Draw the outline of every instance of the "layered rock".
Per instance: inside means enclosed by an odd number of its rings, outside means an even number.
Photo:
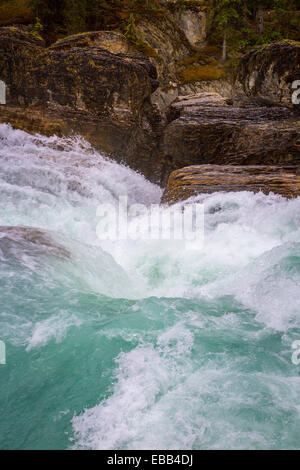
[[[179,98],[171,104],[166,114],[168,123],[163,135],[162,148],[165,155],[164,177],[172,171],[188,165],[210,164],[229,165],[300,165],[300,135],[299,106],[292,104],[293,82],[300,79],[300,44],[292,41],[269,45],[252,51],[241,59],[238,69],[235,83],[231,97],[225,92],[222,97],[212,90]]]
[[[235,85],[233,89],[233,97],[235,101],[239,103],[252,102],[260,104],[282,105],[288,107],[293,107],[292,96],[295,90],[292,87],[293,82],[300,79],[300,43],[295,41],[283,41],[261,47],[253,50],[244,56],[240,61],[237,72]]]
[[[201,2],[194,1],[181,3],[174,0],[156,2],[158,8],[155,12],[145,13],[142,18],[138,17],[132,27],[134,35],[133,41],[144,54],[148,56],[157,69],[160,86],[152,96],[152,102],[158,107],[160,111],[164,111],[179,95],[195,93],[202,91],[221,91],[227,94],[231,94],[231,86],[225,78],[227,73],[219,65],[207,47],[207,20],[208,14],[206,6]],[[218,49],[216,55],[220,55]]]
[[[170,106],[162,113],[151,103],[159,85],[158,95],[173,73],[178,74],[178,56],[191,53],[192,46],[186,37],[180,42],[183,32],[168,16],[153,15],[152,21],[143,24],[141,20],[136,27],[152,40],[151,47],[164,56],[164,61],[159,69],[160,83],[153,62],[160,60],[158,56],[147,58],[143,56],[121,34],[109,31],[96,32],[74,35],[59,41],[47,49],[39,38],[16,28],[0,28],[0,79],[6,83],[6,105],[0,106],[0,122],[8,122],[27,131],[61,135],[80,134],[96,148],[142,173],[153,182],[165,185],[171,172],[184,166],[197,164],[244,165],[255,164],[294,165],[300,163],[300,123],[292,108],[280,106],[271,107],[252,105],[242,107],[232,104],[225,82],[217,80],[221,94],[216,93],[217,85],[206,87],[205,82],[199,83],[205,91],[177,97],[180,88],[176,84],[173,93],[167,92],[167,102],[171,101]],[[276,82],[284,83],[282,97],[286,94],[289,81],[299,65],[290,63],[298,59],[298,48],[292,44],[280,46],[276,44],[263,49],[260,56],[258,51],[243,59],[239,70],[237,90],[244,84],[243,95],[247,96],[249,85],[252,79],[247,75],[261,64],[265,64],[265,72]],[[257,98],[261,92],[265,97],[272,94],[272,81],[261,76],[251,93]],[[290,74],[279,74],[285,60],[280,52],[277,64],[275,51],[278,47],[289,48],[290,54],[288,61]],[[179,41],[181,50],[174,51]],[[164,23],[170,26],[165,34]],[[201,54],[196,56],[201,63]]]
[[[191,9],[185,8],[187,9],[178,9],[175,13],[175,19],[179,27],[184,31],[187,38],[190,44],[197,47],[202,45],[206,39],[207,31],[207,13],[199,8],[196,11]]]
[[[165,162],[165,174],[183,166],[199,164],[229,164],[234,165],[265,164],[293,164],[300,163],[300,122],[290,109],[278,107],[237,107],[231,106],[229,101],[216,94],[199,94],[191,97],[185,97],[172,104],[168,112],[169,123],[164,132],[162,147],[166,157]]]
[[[285,41],[256,49],[245,55],[240,61],[233,90],[230,95],[225,87],[220,96],[208,91],[180,98],[172,103],[167,113],[169,123],[165,130],[162,147],[166,156],[165,167],[165,174],[182,166],[208,163],[215,164],[247,165],[256,164],[298,164],[300,160],[300,124],[298,114],[300,108],[292,102],[292,96],[295,91],[292,84],[300,78],[300,44],[293,41]]]
[[[227,106],[230,101],[218,93],[214,92],[206,92],[189,95],[179,96],[177,100],[172,103],[167,111],[168,120],[172,121],[178,118],[183,115],[192,114],[196,113],[202,109],[203,107],[207,108]]]
[[[156,160],[152,158],[157,146],[157,131],[159,124],[159,118],[150,102],[150,97],[157,85],[155,68],[148,59],[136,53],[130,54],[109,52],[108,36],[94,34],[79,35],[77,44],[76,38],[72,37],[49,49],[45,49],[37,38],[14,28],[1,28],[0,33],[0,79],[5,82],[7,89],[6,105],[0,108],[0,122],[8,122],[33,131],[54,130],[59,134],[79,133],[86,138],[97,148],[137,169],[153,180],[159,180],[161,172],[160,164],[155,167]],[[118,36],[114,36],[111,40],[113,50],[125,46]]]
[[[198,165],[183,168],[172,173],[162,199],[163,203],[173,204],[203,193],[211,193],[219,191],[230,192],[246,191],[257,192],[261,191],[266,194],[275,193],[290,198],[300,196],[300,171],[295,167],[262,166],[241,166]]]

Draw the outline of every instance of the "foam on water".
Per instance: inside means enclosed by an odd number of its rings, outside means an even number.
[[[133,171],[102,156],[79,137],[64,139],[56,137],[33,136],[0,124],[0,226],[32,227],[44,233],[45,243],[21,229],[13,234],[2,229],[0,236],[0,339],[7,343],[7,366],[0,366],[0,400],[4,405],[0,426],[0,448],[89,448],[97,449],[288,448],[299,448],[300,390],[299,368],[291,362],[292,342],[300,338],[300,199],[287,200],[279,196],[245,192],[202,195],[188,201],[204,203],[205,213],[205,244],[197,250],[188,250],[181,241],[101,241],[97,235],[97,207],[101,202],[117,206],[119,196],[127,196],[128,204],[142,203],[148,206],[160,202],[161,190]],[[148,218],[140,217],[140,223],[147,229]]]

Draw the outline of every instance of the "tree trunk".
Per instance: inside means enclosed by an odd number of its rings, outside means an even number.
[[[257,34],[262,35],[264,34],[264,11],[262,7],[259,7],[257,13]]]
[[[223,40],[222,55],[222,61],[225,62],[227,58],[227,33],[225,29],[224,34]]]

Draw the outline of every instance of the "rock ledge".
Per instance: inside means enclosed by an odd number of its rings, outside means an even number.
[[[277,166],[264,166],[260,165],[254,166],[206,165],[197,165],[180,169],[173,172],[169,178],[167,187],[163,195],[162,202],[170,204],[185,200],[192,196],[195,196],[202,193],[212,193],[218,191],[231,192],[246,191],[261,192],[268,194],[272,192],[288,198],[296,197],[300,196],[300,169],[292,166],[281,167]]]

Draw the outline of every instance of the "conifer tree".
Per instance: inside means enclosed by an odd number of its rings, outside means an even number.
[[[216,31],[222,33],[223,37],[222,56],[222,60],[225,62],[227,58],[227,32],[229,27],[234,25],[242,16],[245,11],[245,0],[211,0],[211,22],[213,26]]]

